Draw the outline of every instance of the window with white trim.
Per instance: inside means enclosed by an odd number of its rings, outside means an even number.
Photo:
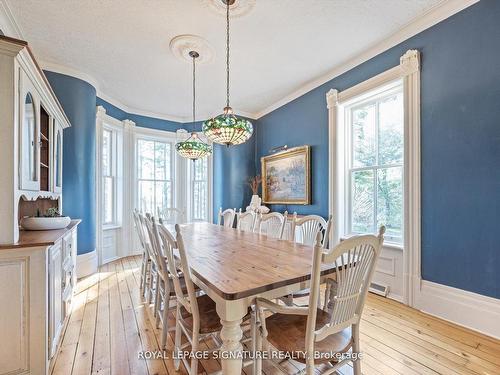
[[[192,161],[188,161],[189,195],[189,221],[209,221],[209,212],[210,198],[209,179],[210,157],[205,158]]]
[[[164,140],[143,138],[137,138],[136,142],[137,192],[137,206],[140,210],[156,215],[159,209],[162,213],[167,208],[172,208],[174,199],[174,188],[172,178],[174,174],[175,158],[173,152],[173,142]]]
[[[347,200],[345,224],[346,235],[369,233],[376,233],[381,224],[386,226],[386,240],[395,243],[402,243],[404,236],[403,229],[404,217],[404,186],[403,182],[404,172],[404,100],[403,87],[401,83],[396,85],[391,85],[386,89],[373,91],[364,95],[358,100],[354,99],[344,107],[344,119],[346,139],[345,156],[346,166],[345,170],[346,194]]]
[[[101,217],[103,226],[110,226],[119,225],[120,221],[120,211],[119,207],[120,203],[120,189],[119,166],[121,162],[121,131],[104,123],[102,132],[101,155],[101,172],[102,186],[101,190],[102,198]]]

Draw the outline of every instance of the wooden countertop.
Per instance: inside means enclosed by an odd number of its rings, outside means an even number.
[[[4,244],[0,245],[0,250],[13,249],[17,248],[40,247],[51,246],[82,221],[79,219],[73,219],[67,227],[62,229],[54,230],[38,231],[34,231],[20,230],[19,235],[19,239],[17,243],[13,244]]]

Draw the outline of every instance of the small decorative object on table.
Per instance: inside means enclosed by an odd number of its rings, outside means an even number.
[[[68,216],[61,216],[56,208],[48,208],[45,214],[41,216],[40,210],[37,210],[37,217],[25,217],[21,219],[21,226],[26,230],[50,230],[61,229],[67,227],[70,223],[72,219]]]
[[[253,177],[249,178],[247,183],[251,189],[253,194],[251,200],[250,205],[246,207],[246,211],[252,211],[260,213],[265,213],[269,212],[269,208],[261,205],[261,199],[258,194],[259,187],[262,181],[261,175],[258,175]]]

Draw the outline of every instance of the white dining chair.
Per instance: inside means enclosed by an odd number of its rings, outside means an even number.
[[[155,285],[158,267],[156,258],[153,251],[151,240],[147,227],[147,222],[149,219],[150,215],[143,215],[142,213],[138,213],[137,217],[138,227],[138,232],[142,238],[143,245],[145,253],[146,253],[145,257],[147,260],[146,267],[144,270],[144,283],[143,287],[142,294],[148,304],[154,301],[156,290],[156,285]]]
[[[295,242],[311,246],[314,244],[317,234],[321,232],[322,240],[322,244],[323,248],[327,248],[332,228],[332,215],[330,215],[327,222],[323,217],[316,215],[308,215],[300,218],[295,217],[293,221],[292,220],[291,230],[293,234]]]
[[[142,260],[141,264],[140,285],[140,292],[143,297],[145,293],[146,286],[149,280],[149,276],[151,261],[149,254],[146,247],[142,224],[139,217],[140,213],[137,209],[133,209],[133,218],[136,232],[139,239],[140,245],[142,249]]]
[[[218,225],[223,225],[224,227],[233,228],[235,216],[236,216],[236,209],[227,209],[223,211],[221,206],[219,210],[218,217]]]
[[[278,350],[295,355],[296,360],[306,364],[305,373],[311,375],[316,373],[331,374],[351,360],[355,375],[361,375],[360,359],[353,360],[349,355],[336,361],[331,355],[343,355],[350,350],[354,353],[360,353],[360,335],[359,326],[368,290],[383,243],[385,227],[381,227],[378,236],[366,235],[352,237],[342,242],[326,253],[323,248],[322,237],[318,232],[316,237],[311,274],[311,290],[308,307],[293,307],[280,305],[262,298],[257,298],[256,302],[259,330],[257,337],[257,347],[260,351],[264,347],[269,349],[269,343]],[[335,301],[333,311],[329,313],[317,307],[317,301],[320,297],[320,282],[322,265],[334,265],[338,288],[334,297]],[[262,366],[261,360],[257,359],[256,372],[260,373]],[[280,364],[271,362],[273,366],[282,369]],[[316,365],[327,365],[317,370]],[[272,311],[272,316],[266,316]]]
[[[166,208],[162,209],[159,207],[157,207],[157,211],[158,219],[160,223],[171,224],[181,224],[185,221],[183,212],[181,209],[175,208]]]
[[[293,238],[295,242],[310,246],[314,244],[316,238],[319,232],[322,238],[321,242],[324,249],[326,249],[328,245],[332,227],[332,215],[330,215],[327,222],[323,217],[316,215],[309,215],[297,218],[295,214],[291,226],[291,230],[293,234]],[[283,301],[289,305],[294,304],[293,299],[307,297],[310,292],[310,288],[305,289],[287,296]],[[325,282],[326,283],[324,304],[323,308],[326,309],[328,300],[327,296],[331,293],[331,288],[337,288],[334,278],[327,278]]]
[[[257,216],[255,212],[253,211],[249,211],[242,213],[241,207],[237,215],[237,229],[244,231],[251,232],[253,232]]]
[[[295,212],[291,215],[288,215],[285,224],[284,231],[282,237],[283,240],[292,241],[292,243],[295,239],[295,231],[293,227],[293,223],[294,223],[297,217],[297,212]]]
[[[257,222],[257,229],[256,231],[260,234],[266,234],[267,236],[279,239],[282,239],[288,215],[286,210],[284,214],[276,212],[265,214],[259,214]]]
[[[189,346],[192,353],[196,353],[202,340],[210,337],[215,342],[216,348],[210,351],[218,351],[221,344],[218,335],[222,327],[216,308],[215,302],[206,294],[196,295],[195,285],[191,277],[191,270],[179,225],[175,224],[176,234],[175,238],[163,225],[158,228],[164,243],[165,252],[177,300],[174,351],[179,353]],[[198,375],[198,360],[196,356],[189,358],[177,356],[174,360],[175,369],[179,370],[181,360],[190,375]],[[175,262],[174,253],[177,248],[179,259]],[[188,340],[182,345],[182,334]],[[251,326],[255,328],[255,322],[252,322]],[[184,277],[184,286],[181,282]],[[255,336],[255,329],[252,334]]]

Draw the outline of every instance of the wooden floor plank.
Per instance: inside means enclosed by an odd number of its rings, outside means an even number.
[[[139,293],[140,273],[140,257],[128,257],[101,267],[99,273],[80,281],[77,287],[78,293],[74,298],[74,306],[51,375],[88,374],[110,375],[114,374],[187,375],[182,364],[179,373],[175,372],[172,359],[173,331],[169,335],[166,349],[162,353],[160,346],[161,329],[156,329],[151,306],[147,305]],[[370,294],[362,319],[361,328],[362,372],[366,375],[373,375],[500,374],[500,341],[414,310],[394,301]],[[214,359],[201,361],[199,373],[213,372],[220,369],[220,362]],[[166,358],[143,360],[137,355],[142,351],[161,352]],[[268,363],[263,366],[265,375],[282,374]],[[285,367],[292,373],[303,367],[298,363],[285,363]],[[352,366],[346,365],[337,372],[342,375],[353,375]],[[201,349],[213,348],[215,344],[209,340],[201,342]],[[169,317],[170,324],[174,325],[174,317],[171,313]],[[244,370],[244,374],[250,374],[250,368]]]
[[[95,284],[88,289],[85,309],[80,337],[79,336],[77,351],[75,357],[75,362],[73,368],[73,374],[78,375],[86,375],[91,374],[96,322],[98,298],[99,294],[99,284]]]
[[[74,361],[80,335],[87,298],[87,290],[84,290],[73,298],[72,312],[57,355],[57,359],[54,365],[52,373],[54,375],[62,375],[71,374],[72,372]]]

